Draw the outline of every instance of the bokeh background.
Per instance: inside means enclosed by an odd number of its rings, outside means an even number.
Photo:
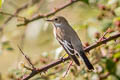
[[[58,59],[63,55],[65,54],[64,50],[63,49],[59,44],[54,37],[53,32],[53,28],[51,24],[45,21],[47,18],[43,18],[33,21],[26,25],[20,26],[16,26],[24,22],[18,17],[12,17],[12,19],[7,22],[6,21],[11,16],[9,15],[0,14],[0,80],[15,80],[26,74],[28,74],[31,72],[22,66],[25,65],[30,66],[24,57],[19,50],[17,46],[18,45],[20,46],[23,51],[31,60],[35,67],[39,68],[54,61]],[[117,33],[120,31],[120,0],[81,0],[61,10],[55,14],[49,17],[48,18],[50,18],[56,16],[64,16],[69,22],[69,23],[74,29],[78,34],[84,46],[87,46],[97,41],[104,33],[108,28],[110,29],[110,33],[109,33],[104,37],[108,37]],[[113,40],[91,51],[90,50],[90,55],[88,55],[88,57],[91,62],[94,66],[96,70],[92,72],[89,72],[83,63],[81,61],[82,66],[78,67],[74,64],[73,65],[64,79],[63,76],[65,73],[68,67],[69,63],[69,61],[65,62],[50,69],[45,73],[39,74],[32,78],[30,79],[33,80],[120,80],[120,41],[119,37],[116,41]],[[64,5],[66,3],[71,0],[3,0],[2,6],[0,10],[0,11],[8,13],[15,14],[16,10],[17,10],[27,4],[28,4],[26,7],[21,10],[20,11],[17,15],[25,17],[29,19],[37,15],[38,14],[45,14],[60,6]]]

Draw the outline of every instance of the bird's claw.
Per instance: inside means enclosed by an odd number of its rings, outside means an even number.
[[[61,59],[63,63],[64,62],[64,58],[62,57],[60,57],[60,61]]]

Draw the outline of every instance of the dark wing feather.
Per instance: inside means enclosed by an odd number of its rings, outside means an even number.
[[[77,58],[75,52],[74,54],[74,49],[70,42],[69,42],[65,40],[61,40],[60,38],[57,38],[57,39],[64,49],[67,53],[79,67],[80,65],[79,60]]]

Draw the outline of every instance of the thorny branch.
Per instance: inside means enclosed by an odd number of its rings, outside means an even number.
[[[107,34],[108,32],[109,34],[110,28],[107,29],[107,30],[98,41],[98,42],[102,40],[103,39],[105,39],[105,37]]]
[[[70,60],[70,59],[68,56],[67,58],[61,59],[60,59],[49,64],[47,64],[47,65],[37,69],[33,69],[31,73],[29,75],[25,76],[22,76],[24,77],[20,80],[27,80],[39,73],[43,72],[51,68],[56,66],[56,65],[60,64],[64,61]],[[104,39],[102,39],[102,40],[91,45],[85,48],[84,49],[85,52],[88,52],[93,49],[103,44],[107,43],[107,42],[118,38],[119,36],[120,38],[120,33],[117,33],[117,34],[108,38]]]
[[[24,53],[19,46],[18,47],[22,54],[32,67],[34,70],[35,68],[31,61]]]

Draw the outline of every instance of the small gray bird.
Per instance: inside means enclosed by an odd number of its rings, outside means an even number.
[[[62,16],[58,16],[52,19],[46,21],[48,21],[52,22],[54,25],[54,33],[56,38],[62,46],[67,53],[71,59],[73,59],[74,62],[79,66],[80,66],[80,63],[78,59],[77,60],[77,56],[81,57],[83,61],[89,70],[93,70],[94,68],[90,62],[85,54],[85,52],[84,52],[82,44],[77,34],[72,28],[69,24],[67,20],[63,17]]]

